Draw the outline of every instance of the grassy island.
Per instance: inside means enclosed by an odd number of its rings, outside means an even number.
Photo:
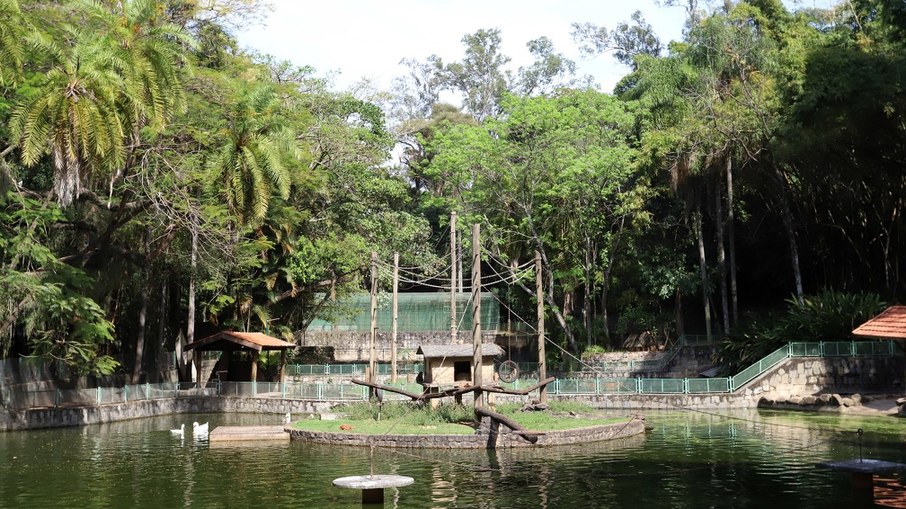
[[[342,417],[335,420],[306,419],[294,422],[291,427],[300,430],[327,432],[342,432],[360,434],[397,434],[401,435],[448,434],[474,434],[478,424],[471,406],[448,404],[442,404],[435,408],[425,405],[417,405],[405,402],[394,402],[381,405],[374,403],[356,403],[337,407],[335,412]],[[553,402],[547,411],[522,411],[520,404],[502,404],[496,406],[496,411],[509,417],[526,428],[535,431],[566,430],[622,422],[625,418],[603,417],[598,410],[583,404],[559,402]]]

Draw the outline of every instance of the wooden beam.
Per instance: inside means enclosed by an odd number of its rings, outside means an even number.
[[[541,432],[537,432],[528,430],[511,419],[501,414],[488,409],[484,407],[475,407],[474,412],[480,417],[488,417],[507,426],[513,434],[519,435],[531,443],[536,443],[539,437],[545,433]]]
[[[549,377],[528,388],[520,390],[508,389],[496,386],[482,386],[481,389],[486,392],[491,392],[518,395],[527,395],[540,387],[543,387],[551,383],[557,379],[554,377]]]
[[[407,396],[415,401],[425,399],[426,394],[418,394],[401,389],[373,382],[353,378],[351,381],[356,384],[366,386],[375,389],[379,389]]]

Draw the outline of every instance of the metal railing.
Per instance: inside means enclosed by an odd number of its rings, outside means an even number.
[[[595,371],[609,373],[654,373],[667,370],[671,363],[684,348],[696,346],[706,346],[715,344],[720,338],[713,336],[709,339],[707,335],[685,335],[678,338],[670,348],[654,359],[636,360],[606,361],[591,364]]]
[[[684,347],[712,345],[720,338],[713,337],[710,339],[704,335],[684,335],[677,339],[671,347],[655,359],[616,361],[607,361],[593,365],[597,371],[610,372],[655,372],[665,370]],[[352,364],[295,364],[286,366],[286,374],[290,376],[341,376],[364,375],[367,367],[367,363],[354,363]],[[397,367],[397,373],[402,375],[416,374],[424,369],[422,363],[399,363]],[[519,373],[536,373],[538,369],[538,362],[518,362]],[[377,375],[391,375],[391,363],[377,363]]]
[[[347,382],[237,382],[213,380],[202,388],[193,383],[165,383],[130,385],[115,387],[65,390],[59,389],[23,391],[9,390],[6,405],[14,409],[45,407],[88,406],[131,402],[133,401],[206,395],[211,396],[298,399],[321,401],[352,401],[367,400],[369,392],[367,387]],[[547,386],[548,393],[554,395],[659,394],[697,394],[734,392],[786,359],[792,357],[862,357],[895,355],[897,351],[893,341],[851,342],[797,342],[786,344],[730,378],[608,378],[604,377],[560,378]],[[537,379],[519,379],[502,386],[521,391],[537,383]],[[339,366],[365,366],[361,365],[324,365],[324,373],[339,374],[359,373],[353,368],[333,369]],[[421,393],[422,386],[415,383],[398,383],[393,385],[413,393]],[[382,396],[387,400],[406,400],[406,396],[385,391]],[[409,364],[413,370],[421,366]]]

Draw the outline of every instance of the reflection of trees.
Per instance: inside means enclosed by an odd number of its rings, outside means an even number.
[[[857,453],[850,423],[866,429],[865,456],[906,463],[906,447],[899,422],[887,425],[888,434],[879,434],[873,422],[818,416],[791,417],[784,413],[734,412],[725,416],[690,412],[648,412],[645,419],[654,431],[628,439],[575,446],[489,450],[409,449],[377,448],[374,453],[374,473],[412,476],[416,483],[393,494],[394,503],[407,507],[548,508],[589,506],[602,507],[702,507],[719,500],[718,507],[824,507],[848,500],[849,486],[846,477],[814,468],[815,462],[852,457]],[[183,421],[199,420],[197,416],[181,415],[76,428],[0,434],[0,506],[24,507],[23,496],[40,502],[33,506],[100,507],[204,507],[228,505],[235,507],[359,507],[359,494],[331,487],[332,478],[369,473],[370,449],[293,443],[274,446],[212,448],[197,445],[189,436],[183,445],[167,431]]]

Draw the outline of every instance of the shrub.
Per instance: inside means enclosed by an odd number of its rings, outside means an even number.
[[[801,305],[795,298],[787,299],[788,309],[782,316],[769,315],[762,319],[752,321],[727,337],[718,347],[714,360],[723,367],[724,374],[734,374],[785,344],[791,342],[841,341],[851,340],[851,331],[881,311],[885,306],[878,295],[873,293],[860,293],[852,294],[827,290],[815,295],[805,297]]]

